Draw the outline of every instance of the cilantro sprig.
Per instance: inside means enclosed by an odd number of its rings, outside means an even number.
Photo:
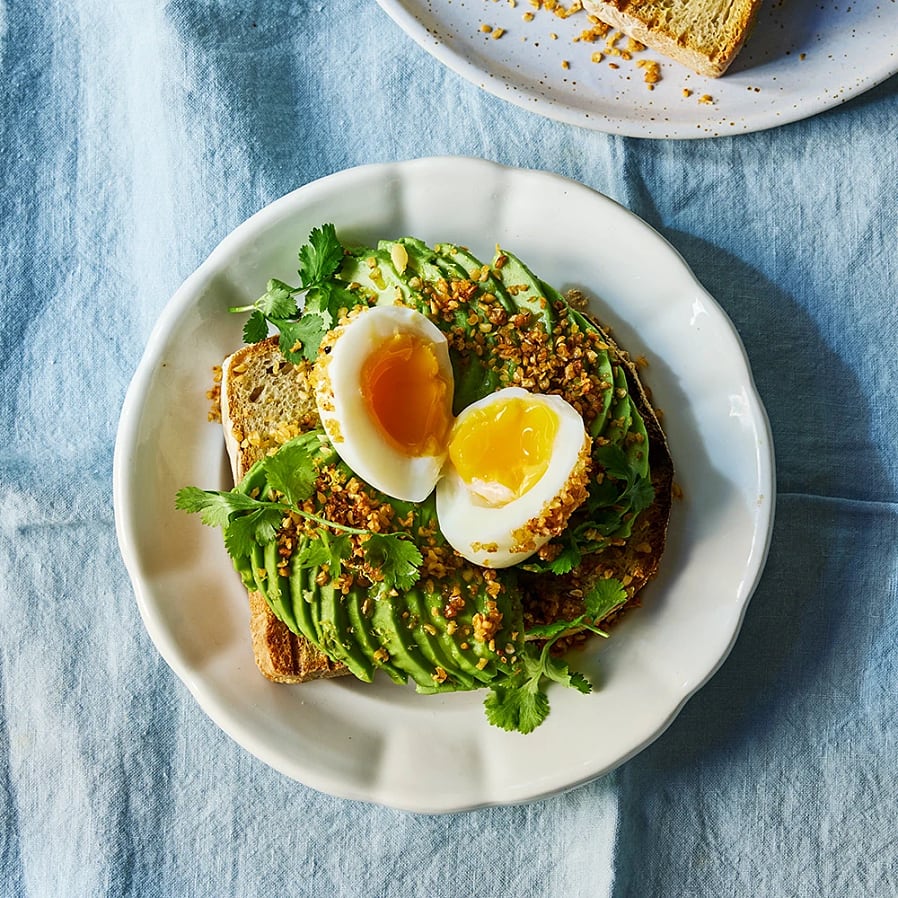
[[[549,713],[549,701],[543,685],[546,680],[586,693],[592,691],[592,684],[581,674],[570,670],[568,662],[552,654],[552,646],[566,633],[585,630],[606,638],[608,634],[598,626],[598,622],[627,601],[627,594],[621,582],[614,579],[598,580],[584,597],[585,609],[582,614],[570,620],[560,620],[544,626],[532,627],[527,633],[528,645],[521,669],[513,675],[492,685],[484,703],[487,718],[492,724],[505,730],[530,733],[545,720]]]
[[[256,545],[265,545],[275,540],[286,515],[293,513],[317,525],[316,540],[308,543],[300,552],[299,563],[308,566],[330,565],[331,576],[339,576],[342,566],[352,558],[355,548],[350,536],[357,536],[363,557],[370,570],[378,573],[377,589],[410,589],[418,579],[423,558],[418,548],[405,532],[379,533],[330,520],[301,507],[314,493],[319,463],[332,457],[333,451],[316,430],[286,444],[277,453],[262,460],[247,474],[247,480],[261,478],[268,486],[263,497],[250,495],[238,486],[228,491],[205,490],[194,486],[183,487],[176,495],[175,504],[180,511],[200,514],[204,524],[223,529],[226,550],[235,560],[248,556]]]
[[[326,224],[312,230],[307,243],[298,252],[298,274],[301,282],[296,287],[277,279],[267,281],[266,292],[251,304],[228,308],[231,313],[251,313],[244,326],[243,335],[245,343],[256,343],[267,338],[271,325],[279,331],[279,349],[287,360],[296,363],[303,359],[313,360],[323,338],[336,321],[340,308],[352,306],[352,298],[347,289],[333,279],[343,261],[344,249],[338,238],[334,224]],[[301,310],[296,298],[305,293],[305,299]]]

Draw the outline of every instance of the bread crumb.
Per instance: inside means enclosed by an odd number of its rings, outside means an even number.
[[[480,32],[487,34],[491,33],[493,29],[491,25],[485,23],[480,26]]]
[[[649,87],[649,89],[653,89],[654,85],[662,80],[660,64],[656,60],[646,59],[641,59],[636,62],[636,65],[644,70],[644,81]]]
[[[491,35],[493,39],[498,39],[502,37],[506,33],[504,28],[496,28]]]
[[[682,93],[683,98],[687,98],[691,96],[693,92],[689,89],[687,88],[683,88]]]
[[[593,63],[600,63],[611,57],[627,63],[635,61],[644,71],[643,80],[649,90],[654,90],[654,85],[662,80],[660,63],[653,60],[636,60],[636,55],[646,50],[646,45],[618,30],[585,11],[581,0],[573,0],[566,7],[561,0],[527,0],[531,10],[547,12],[559,18],[566,19],[576,14],[581,14],[589,22],[589,27],[583,29],[569,40],[573,43],[589,43],[596,44],[603,40],[602,47],[591,54],[590,58]],[[523,21],[530,22],[535,19],[536,13],[532,11],[527,11],[522,14]],[[571,67],[571,59],[561,59],[561,68],[568,71]],[[546,36],[554,42],[562,39],[558,33],[552,31]],[[618,64],[609,62],[609,67],[616,70],[622,67]],[[528,38],[522,37],[522,41],[526,42]],[[540,46],[534,41],[534,47]]]
[[[712,96],[708,94],[703,94],[699,99],[698,103],[705,105],[714,105],[714,100]]]

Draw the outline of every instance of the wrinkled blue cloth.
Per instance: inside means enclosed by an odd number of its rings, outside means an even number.
[[[323,4],[274,0],[135,0],[125,3],[0,0],[0,423],[0,896],[471,896],[890,896],[898,894],[898,365],[898,81],[895,77],[845,106],[773,131],[698,143],[627,139],[555,123],[491,97],[433,61],[368,0]],[[303,183],[356,164],[442,154],[470,155],[569,175],[620,201],[667,237],[733,319],[745,343],[772,425],[778,458],[778,512],[768,565],[730,658],[658,741],[611,775],[563,795],[521,806],[424,817],[336,799],[289,781],[240,749],[210,721],[160,658],[141,623],[115,538],[111,496],[112,447],[123,397],[155,320],[174,289],[231,229],[265,204]]]

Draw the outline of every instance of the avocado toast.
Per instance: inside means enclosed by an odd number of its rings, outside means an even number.
[[[222,420],[237,487],[227,494],[184,488],[177,505],[224,529],[226,545],[250,594],[254,653],[264,675],[289,683],[349,672],[367,682],[379,671],[400,683],[411,679],[420,693],[488,688],[487,717],[502,728],[529,732],[545,718],[549,705],[542,684],[547,678],[588,692],[589,684],[560,655],[636,603],[641,590],[656,572],[664,545],[671,496],[672,466],[664,437],[633,363],[586,311],[580,296],[565,297],[539,279],[515,255],[500,249],[486,265],[462,247],[403,238],[366,248],[343,248],[331,226],[323,226],[300,251],[300,287],[270,281],[266,295],[242,310],[251,312],[244,334],[249,344],[225,361],[221,389]],[[508,388],[560,397],[579,414],[587,435],[587,476],[566,490],[552,509],[526,523],[537,538],[523,561],[501,569],[469,561],[443,537],[434,495],[413,503],[382,494],[341,459],[339,432],[324,428],[313,385],[333,348],[334,335],[371,307],[396,305],[423,313],[444,335],[452,370],[452,415]],[[281,333],[268,337],[271,324]]]

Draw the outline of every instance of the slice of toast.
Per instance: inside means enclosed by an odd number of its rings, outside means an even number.
[[[651,48],[703,75],[716,78],[723,75],[744,45],[762,0],[634,0],[583,0],[583,6],[589,14]]]
[[[295,437],[320,425],[314,394],[310,386],[311,365],[305,362],[295,365],[284,360],[275,337],[242,348],[223,362],[220,395],[221,418],[235,483],[258,461]],[[637,367],[607,334],[605,338],[627,370],[632,395],[645,421],[649,438],[655,501],[641,516],[631,538],[623,545],[584,559],[575,575],[580,578],[575,586],[611,576],[622,581],[633,599],[656,573],[664,546],[669,513],[673,470],[664,435],[638,376]],[[304,638],[295,634],[274,615],[261,592],[249,592],[253,652],[258,668],[268,679],[283,683],[297,683],[349,673],[343,665],[332,661]],[[566,607],[564,595],[573,594],[567,578],[547,574],[534,576],[525,592],[525,616],[535,623],[549,623],[557,616],[572,618],[583,611]]]
[[[285,360],[279,350],[277,337],[258,343],[245,346],[228,357],[223,363],[220,395],[222,425],[235,484],[239,482],[253,464],[289,440],[317,426],[319,422],[314,396],[309,387],[310,366],[306,363],[294,365]],[[252,645],[257,666],[268,679],[284,683],[298,683],[347,673],[345,667],[329,659],[304,638],[295,634],[273,614],[261,592],[249,593]]]

